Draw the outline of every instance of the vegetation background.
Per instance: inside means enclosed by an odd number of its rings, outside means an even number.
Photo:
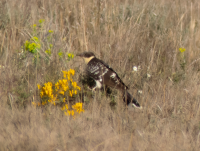
[[[147,0],[66,0],[0,0],[0,150],[41,151],[83,150],[94,151],[106,150],[148,151],[169,150],[194,151],[200,149],[200,94],[199,90],[200,78],[200,0]],[[117,104],[114,110],[108,104],[113,100],[100,93],[93,98],[88,98],[88,103],[83,114],[74,119],[63,115],[59,107],[52,108],[51,112],[47,112],[42,108],[35,108],[31,105],[32,101],[39,102],[39,95],[36,83],[42,83],[50,81],[56,81],[61,74],[61,70],[75,69],[78,76],[84,67],[82,59],[75,57],[68,62],[66,53],[76,54],[87,50],[94,52],[98,58],[102,59],[112,67],[129,87],[131,92],[143,107],[143,110],[132,109],[126,110],[120,97],[117,93],[115,99]],[[48,59],[45,61],[34,60],[34,55],[26,52],[21,48],[33,35],[33,24],[37,24],[37,36],[41,42],[40,57]],[[45,51],[50,43],[52,47],[49,56]],[[140,66],[141,70],[133,71],[133,66]],[[43,25],[39,27],[39,19],[44,19]],[[49,40],[49,30],[54,32]],[[58,54],[62,52],[62,58]]]

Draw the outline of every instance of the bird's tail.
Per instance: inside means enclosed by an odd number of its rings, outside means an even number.
[[[134,98],[133,97],[128,91],[124,91],[123,99],[126,104],[129,105],[130,103],[135,107],[140,108],[141,107],[137,100]]]

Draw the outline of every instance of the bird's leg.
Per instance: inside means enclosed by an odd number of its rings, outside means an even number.
[[[92,87],[92,92],[96,92],[96,87],[94,87],[93,89]]]
[[[96,87],[98,86],[92,87],[94,88],[90,88],[88,85],[88,89],[92,91],[93,92],[91,93],[96,92]]]

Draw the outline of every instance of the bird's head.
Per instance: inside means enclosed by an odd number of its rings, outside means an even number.
[[[95,58],[95,57],[94,53],[90,52],[82,52],[84,53],[80,53],[75,56],[77,56],[82,57],[85,61],[87,65],[88,63],[91,59]]]

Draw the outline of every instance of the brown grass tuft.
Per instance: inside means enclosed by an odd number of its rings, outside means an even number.
[[[84,0],[44,0],[14,0],[1,0],[0,5],[0,119],[0,150],[40,151],[83,150],[97,151],[104,150],[126,150],[130,151],[157,150],[200,150],[200,95],[199,90],[200,68],[199,64],[200,48],[199,12],[200,2],[196,0],[191,2],[186,0],[178,1],[153,0],[149,1],[137,0],[133,1],[115,0],[102,1]],[[77,74],[81,74],[84,67],[82,60],[76,57],[67,62],[67,53],[76,54],[88,50],[94,52],[96,56],[110,65],[130,88],[131,92],[144,108],[142,110],[132,109],[126,109],[117,91],[114,98],[108,98],[102,93],[98,93],[92,98],[88,97],[84,107],[86,111],[75,119],[63,114],[59,107],[49,109],[41,108],[35,108],[31,105],[31,101],[39,102],[40,98],[36,83],[56,82],[62,74],[60,70],[75,69]],[[25,42],[34,36],[33,24],[37,24],[37,32],[36,36],[40,39],[41,49],[35,56],[21,48]],[[113,99],[118,104],[112,109],[109,104]],[[133,72],[133,66],[141,66],[139,72]],[[49,49],[50,44],[52,44],[51,55],[46,54],[45,50]],[[44,23],[40,26],[39,19],[45,19]],[[185,48],[185,52],[181,53],[178,48]],[[63,53],[62,57],[58,55],[59,51]],[[54,30],[50,37],[49,30]],[[141,90],[142,94],[137,93]]]

